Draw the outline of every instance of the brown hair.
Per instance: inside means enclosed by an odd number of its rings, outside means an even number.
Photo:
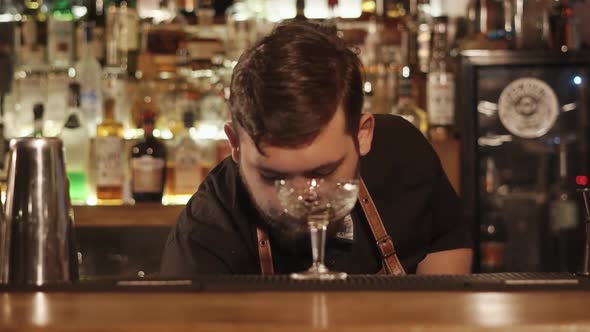
[[[308,143],[316,137],[332,118],[340,105],[345,113],[348,133],[356,140],[363,103],[361,64],[356,54],[346,46],[343,40],[327,27],[312,23],[292,21],[279,25],[268,35],[242,54],[232,75],[229,105],[233,121],[241,126],[252,139],[261,153],[260,142],[281,146],[299,146]]]

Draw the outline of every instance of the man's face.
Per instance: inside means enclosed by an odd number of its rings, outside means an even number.
[[[327,125],[311,143],[296,148],[275,146],[262,143],[261,145],[264,155],[259,152],[252,140],[242,129],[238,129],[239,143],[239,149],[233,151],[233,157],[239,166],[242,179],[249,192],[256,207],[270,226],[293,235],[307,232],[307,226],[281,223],[281,210],[276,195],[275,181],[282,179],[304,180],[314,178],[322,178],[328,180],[358,179],[359,173],[359,159],[363,152],[363,141],[357,146],[353,138],[346,130],[345,113],[339,109]],[[359,135],[360,140],[365,136]]]

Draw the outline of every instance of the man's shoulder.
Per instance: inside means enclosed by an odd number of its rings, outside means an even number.
[[[201,251],[211,254],[221,259],[233,271],[247,271],[251,267],[245,263],[250,262],[254,250],[250,234],[250,226],[243,211],[237,211],[241,208],[235,204],[240,200],[237,179],[233,178],[237,176],[237,166],[233,165],[231,160],[226,160],[213,169],[203,182],[196,193],[192,196],[179,217],[172,237],[178,239],[181,243],[185,243],[187,248],[194,250],[192,254],[198,257]]]
[[[362,160],[362,174],[366,182],[383,182],[386,176],[395,176],[398,180],[409,181],[413,177],[430,177],[435,174],[439,163],[437,155],[424,135],[410,123],[401,117],[395,115],[375,114],[375,127],[371,151]]]

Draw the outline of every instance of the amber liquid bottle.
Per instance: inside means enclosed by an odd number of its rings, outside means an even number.
[[[155,117],[154,113],[150,111],[145,111],[142,117],[144,133],[144,139],[132,147],[131,159],[132,175],[132,187],[133,197],[136,202],[162,202],[165,181],[166,147],[162,142],[153,136]]]
[[[95,143],[96,176],[97,198],[100,204],[122,204],[123,200],[124,166],[124,149],[125,145],[123,137],[123,125],[115,121],[115,104],[113,99],[107,99],[104,105],[104,121],[97,126],[97,135]]]

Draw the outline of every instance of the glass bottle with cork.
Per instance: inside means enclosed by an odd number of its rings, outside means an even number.
[[[132,180],[132,191],[133,199],[137,202],[162,202],[165,180],[165,168],[167,153],[165,145],[153,135],[156,117],[154,113],[148,110],[143,113],[142,118],[144,134],[144,139],[132,147],[131,156]]]
[[[69,83],[69,114],[66,122],[59,136],[63,140],[67,175],[70,182],[70,195],[71,201],[75,204],[85,204],[89,194],[88,178],[89,162],[90,140],[89,136],[79,109],[80,105],[80,85],[75,82]]]
[[[76,72],[76,78],[81,86],[81,109],[87,122],[91,137],[96,137],[96,126],[101,122],[102,94],[102,68],[99,62],[95,57],[93,48],[94,36],[94,23],[90,22],[86,22],[83,24],[85,37],[83,42],[84,46],[80,48],[84,51],[75,66]]]
[[[96,180],[97,199],[100,204],[114,205],[123,203],[124,165],[126,158],[124,158],[125,144],[123,137],[123,125],[115,120],[115,100],[109,97],[104,104],[104,120],[96,128],[97,136],[95,142]]]

